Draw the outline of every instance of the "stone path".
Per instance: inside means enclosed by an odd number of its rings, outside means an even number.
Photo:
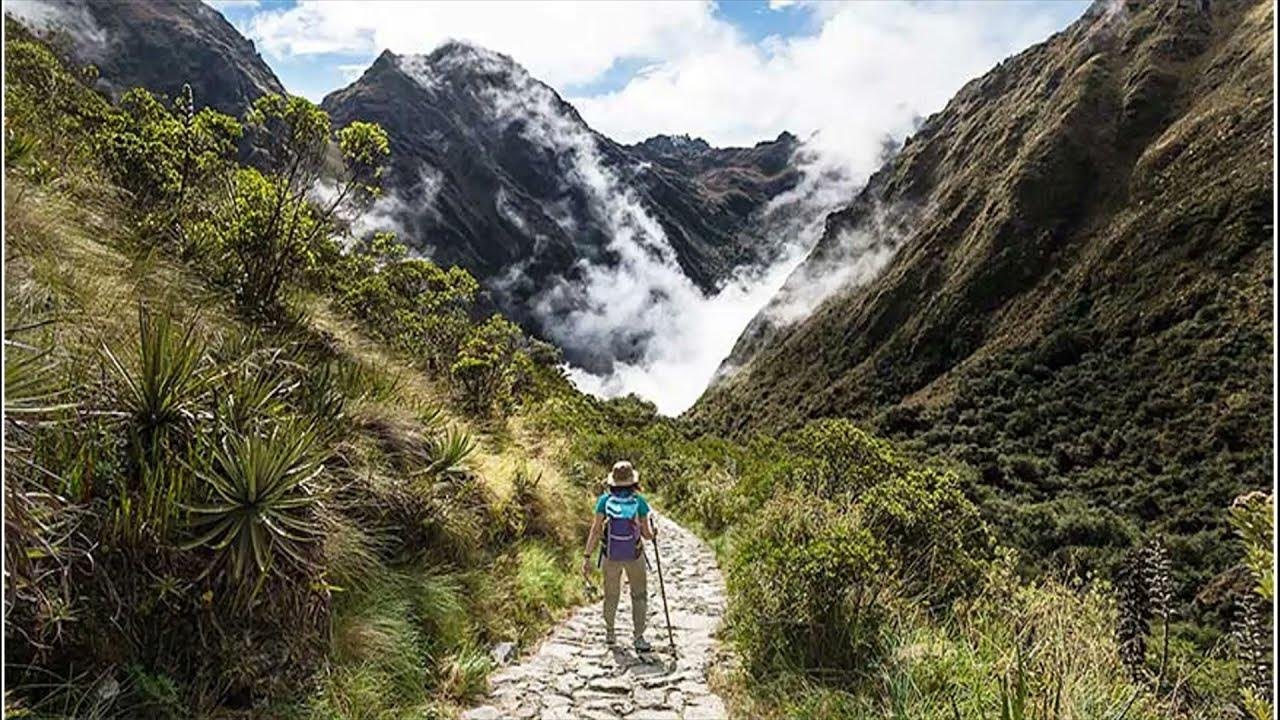
[[[657,521],[668,605],[678,653],[676,660],[671,657],[656,569],[650,547],[648,638],[655,650],[638,657],[630,644],[630,595],[624,579],[617,619],[618,645],[605,646],[601,599],[584,607],[552,631],[536,652],[514,665],[498,670],[490,679],[490,691],[485,704],[463,713],[463,720],[601,720],[619,718],[639,720],[718,720],[728,717],[723,702],[708,688],[707,675],[718,645],[712,637],[724,610],[724,583],[711,550],[692,533],[661,516]]]

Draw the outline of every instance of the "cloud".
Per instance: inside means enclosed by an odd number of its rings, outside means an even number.
[[[361,76],[368,67],[368,63],[356,63],[352,64],[340,64],[336,65],[336,69],[344,80],[348,82],[354,81]]]
[[[1044,38],[1063,23],[1064,12],[1024,3],[855,3],[807,3],[803,8],[820,16],[817,33],[752,43],[733,33],[714,35],[694,52],[684,53],[634,78],[619,90],[602,95],[569,98],[590,125],[620,141],[637,141],[657,133],[691,133],[718,145],[745,145],[787,130],[834,154],[847,166],[865,174],[875,165],[885,134],[901,138],[910,131],[918,115],[935,112],[968,80],[985,72],[1001,59]]]
[[[385,48],[400,54],[425,53],[448,39],[464,40],[514,56],[536,76],[559,87],[588,82],[600,76],[622,59],[648,58],[666,60],[694,50],[736,30],[716,18],[710,2],[663,4],[660,9],[646,3],[624,2],[558,3],[502,2],[429,2],[301,0],[294,8],[260,11],[245,25],[249,36],[269,55],[280,58],[331,53],[375,54]]]
[[[223,12],[240,9],[251,9],[261,7],[261,0],[203,0],[203,2],[218,11]]]
[[[98,24],[87,7],[69,2],[48,0],[7,0],[4,4],[4,13],[13,17],[27,27],[40,32],[56,29],[67,33],[72,39],[77,56],[82,60],[96,61],[102,58],[108,50],[110,38],[106,30]]]

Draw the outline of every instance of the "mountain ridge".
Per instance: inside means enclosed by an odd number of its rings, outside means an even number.
[[[777,245],[752,233],[751,221],[772,199],[797,186],[801,174],[791,161],[800,144],[790,133],[745,149],[716,149],[694,145],[695,152],[678,158],[657,151],[654,145],[623,146],[592,130],[570,104],[505,55],[454,40],[424,55],[399,55],[385,50],[354,83],[327,96],[321,104],[339,126],[358,119],[378,122],[390,135],[394,161],[388,176],[390,214],[403,229],[405,241],[445,263],[456,263],[472,271],[492,293],[498,306],[543,335],[563,314],[577,312],[585,301],[550,287],[581,282],[582,274],[624,263],[628,253],[645,253],[678,270],[704,292],[712,292],[737,269],[769,259]],[[610,348],[566,348],[570,360],[583,367],[607,370],[615,359],[635,359],[645,339],[622,338]]]
[[[1226,566],[1220,545],[1226,532],[1222,511],[1238,493],[1268,486],[1269,446],[1268,417],[1272,195],[1270,118],[1271,4],[1227,1],[1208,4],[1098,3],[1078,23],[969,83],[874,176],[853,204],[827,217],[825,234],[794,277],[825,277],[824,257],[841,271],[887,248],[881,268],[833,291],[804,319],[791,323],[753,322],[719,379],[687,414],[697,422],[732,433],[779,432],[819,417],[850,417],[931,453],[949,454],[977,469],[980,492],[992,494],[1014,533],[1049,556],[1123,544],[1132,524],[1169,531],[1177,540],[1176,561],[1203,571]],[[1033,513],[1066,503],[1096,525],[1093,530],[1039,529]]]

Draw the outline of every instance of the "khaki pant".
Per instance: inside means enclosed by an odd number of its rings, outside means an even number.
[[[647,573],[644,556],[628,561],[603,560],[604,593],[604,618],[607,632],[613,634],[616,614],[621,592],[621,576],[625,570],[630,590],[634,635],[637,639],[643,635],[647,620]]]

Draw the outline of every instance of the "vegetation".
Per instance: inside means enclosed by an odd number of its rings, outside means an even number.
[[[547,403],[536,415],[545,424],[597,428],[579,435],[569,453],[570,476],[583,482],[611,458],[625,456],[647,469],[646,486],[670,509],[711,538],[729,575],[728,634],[740,662],[721,677],[721,687],[743,717],[833,718],[864,717],[1148,718],[1269,717],[1270,637],[1271,499],[1258,494],[1242,497],[1232,511],[1241,541],[1228,550],[1261,580],[1254,593],[1246,585],[1224,590],[1236,610],[1222,626],[1191,622],[1172,591],[1175,568],[1158,535],[1137,539],[1124,573],[1082,579],[1065,568],[1056,573],[1030,572],[1032,567],[967,497],[981,478],[963,464],[925,462],[843,420],[819,420],[789,433],[730,442],[681,421],[655,418],[651,407],[632,398],[572,408]]]
[[[350,217],[375,195],[388,144],[377,126],[354,124],[334,131],[322,111],[298,98],[263,98],[240,120],[134,89],[113,104],[87,88],[46,46],[10,25],[6,56],[6,318],[5,415],[6,713],[42,717],[183,717],[204,715],[351,718],[443,717],[483,689],[493,642],[532,642],[583,590],[571,570],[584,529],[585,502],[606,468],[622,456],[642,467],[647,491],[709,538],[722,557],[730,591],[727,634],[738,660],[719,681],[745,717],[1271,718],[1274,499],[1250,493],[1225,510],[1238,540],[1215,549],[1215,561],[1239,566],[1214,581],[1224,615],[1194,613],[1176,588],[1188,548],[1183,536],[1138,528],[1056,489],[1053,470],[977,431],[960,433],[971,453],[1001,452],[1001,475],[1043,481],[1031,507],[978,490],[991,485],[989,457],[958,452],[932,456],[928,433],[950,431],[901,409],[876,420],[890,442],[847,420],[815,420],[783,434],[725,438],[685,421],[665,419],[636,397],[601,402],[574,392],[558,368],[559,354],[500,316],[485,317],[474,277],[412,256],[390,233],[355,234]],[[1111,559],[1093,576],[1056,567],[1053,540],[1101,537]],[[1024,422],[1002,406],[988,408],[1013,430]]]
[[[483,689],[493,642],[531,642],[581,591],[567,570],[582,522],[564,516],[572,489],[525,451],[537,443],[487,433],[492,413],[568,387],[550,354],[505,320],[475,315],[477,284],[466,272],[414,258],[390,234],[354,237],[348,220],[375,196],[389,146],[380,128],[359,122],[334,130],[322,110],[299,98],[263,97],[240,120],[201,108],[188,90],[171,101],[135,88],[113,103],[95,93],[43,43],[10,24],[6,55],[6,456],[6,714],[46,717],[182,717],[234,713],[281,717],[376,717],[442,715]]]
[[[1194,5],[1126,3],[1120,42],[1096,44],[1114,16],[1094,14],[978,77],[918,130],[844,209],[831,215],[814,253],[792,280],[793,297],[812,292],[856,236],[871,247],[901,247],[883,273],[833,295],[796,324],[770,330],[767,311],[727,363],[741,369],[713,386],[690,412],[716,432],[781,432],[822,417],[850,417],[922,460],[948,457],[978,471],[969,493],[998,537],[1019,550],[1025,573],[1073,570],[1077,578],[1114,575],[1132,546],[1157,533],[1170,558],[1175,599],[1207,624],[1227,624],[1232,605],[1211,588],[1237,559],[1226,509],[1236,496],[1273,486],[1274,242],[1274,166],[1252,160],[1273,146],[1271,55],[1275,7],[1262,1],[1215,5],[1211,18]]]

